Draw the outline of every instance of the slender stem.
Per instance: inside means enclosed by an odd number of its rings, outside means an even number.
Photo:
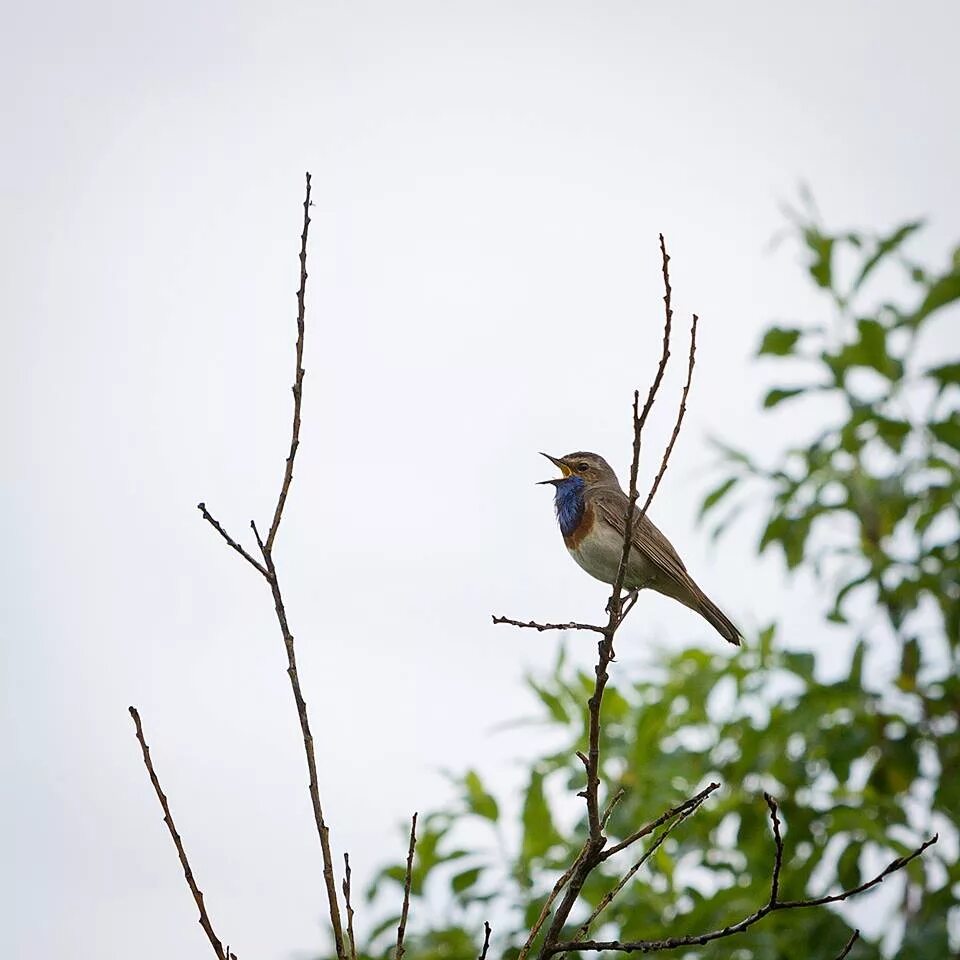
[[[313,738],[306,703],[301,690],[297,666],[294,636],[290,629],[276,568],[272,553],[260,536],[255,523],[250,524],[260,547],[267,571],[267,580],[274,600],[275,610],[283,641],[288,663],[287,671],[293,693],[302,735],[309,776],[309,792],[316,825],[320,841],[323,864],[323,874],[338,960],[347,960],[338,899],[336,889],[329,832],[324,816],[319,791],[317,765]]]
[[[357,960],[356,943],[354,932],[354,912],[351,900],[351,878],[352,874],[350,865],[349,854],[344,852],[344,878],[342,886],[347,917],[347,932],[350,960]]]
[[[546,952],[546,956],[572,951],[593,952],[606,951],[648,953],[662,952],[690,946],[697,946],[738,934],[748,929],[769,914],[780,910],[809,908],[849,899],[880,883],[887,876],[903,868],[939,840],[936,834],[913,851],[910,855],[894,860],[879,874],[866,883],[831,896],[805,900],[768,902],[753,913],[738,922],[705,933],[673,937],[661,940],[615,941],[569,941],[552,944]]]
[[[402,909],[397,932],[397,945],[395,953],[395,960],[401,960],[405,953],[404,940],[406,926],[408,915],[414,854],[416,843],[416,835],[417,813],[415,812],[412,817],[405,876]]]
[[[251,527],[262,557],[262,563],[256,560],[224,530],[202,503],[198,505],[204,517],[230,546],[256,568],[269,584],[287,657],[287,671],[293,693],[302,735],[309,776],[309,792],[320,843],[323,863],[323,875],[336,951],[338,960],[348,960],[341,920],[328,827],[325,820],[320,799],[314,741],[298,675],[294,638],[290,629],[273,555],[273,547],[293,477],[293,466],[299,444],[303,376],[303,357],[305,326],[305,307],[307,247],[310,221],[311,176],[307,172],[300,249],[300,284],[297,294],[297,329],[295,378],[293,387],[294,403],[291,442],[284,470],[283,478],[270,528],[265,541],[252,521]]]
[[[676,422],[658,472],[652,485],[645,502],[640,512],[641,517],[645,516],[656,493],[665,472],[674,446],[679,434],[686,409],[686,404],[691,385],[695,363],[698,317],[695,313],[692,317],[687,377],[682,393]]]
[[[176,828],[168,802],[151,759],[150,749],[145,740],[139,714],[135,706],[129,706],[129,712],[135,725],[136,737],[140,745],[144,763],[164,814],[164,821],[176,848],[184,873],[185,879],[199,911],[199,922],[219,960],[229,960],[232,954],[225,952],[221,941],[215,933],[204,903],[204,897],[195,880],[181,837]]]
[[[484,921],[484,939],[481,951],[477,960],[486,960],[489,947],[489,943],[491,934],[491,927],[488,921]]]
[[[310,220],[309,211],[311,204],[311,176],[308,171],[306,175],[306,186],[303,207],[304,213],[299,257],[300,263],[300,282],[297,294],[297,329],[295,373],[294,383],[292,389],[294,400],[290,448],[286,460],[282,482],[271,525],[265,542],[267,550],[272,550],[293,476],[294,462],[299,445],[299,437],[301,421],[302,386],[305,373],[303,366],[303,357],[305,326],[305,297],[307,277],[307,243]]]

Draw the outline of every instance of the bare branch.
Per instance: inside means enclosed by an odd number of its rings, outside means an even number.
[[[688,362],[687,378],[682,393],[677,419],[658,472],[649,492],[640,514],[641,517],[646,515],[648,509],[656,493],[667,467],[670,456],[679,434],[686,408],[686,403],[690,390],[695,363],[696,345],[696,336],[698,321],[698,317],[695,313],[692,318],[690,348]]]
[[[307,278],[307,243],[310,220],[309,214],[311,190],[311,177],[308,171],[306,175],[306,186],[303,207],[304,211],[300,253],[300,283],[297,295],[297,331],[295,377],[292,389],[294,402],[290,449],[286,460],[283,478],[272,522],[265,543],[268,551],[272,549],[281,520],[284,507],[292,480],[294,462],[298,448],[301,417],[302,387],[305,372],[303,368],[303,356],[305,325],[305,294]]]
[[[582,951],[598,952],[605,951],[649,953],[661,952],[689,946],[703,945],[709,942],[741,933],[761,920],[768,914],[779,910],[808,908],[849,899],[880,883],[887,876],[903,868],[939,840],[936,834],[907,856],[895,859],[879,874],[866,883],[831,896],[804,900],[768,902],[752,914],[738,922],[706,933],[676,937],[660,940],[616,941],[572,941],[553,943],[544,952],[545,956],[566,952]]]
[[[317,765],[313,739],[306,704],[300,685],[296,660],[295,641],[290,629],[274,561],[270,549],[262,544],[262,553],[267,571],[267,578],[274,601],[276,614],[283,640],[288,662],[287,671],[294,697],[301,729],[309,776],[309,792],[321,846],[324,879],[338,960],[346,960],[339,906],[336,890],[328,828],[323,813],[319,791]],[[251,524],[257,537],[261,543],[255,524]]]
[[[580,865],[587,853],[590,841],[586,842],[567,871],[559,877],[547,898],[536,921],[532,927],[525,942],[517,956],[517,960],[526,960],[526,959],[539,932],[550,913],[551,908],[557,897],[564,888]]]
[[[782,868],[783,856],[783,842],[780,828],[781,824],[779,818],[777,801],[769,794],[764,791],[764,798],[769,809],[775,844],[775,858],[771,881],[770,905],[774,905],[778,902],[780,873]]]
[[[622,590],[631,547],[635,508],[638,497],[637,481],[643,429],[651,411],[664,376],[669,357],[673,315],[672,306],[672,289],[669,276],[669,257],[662,232],[659,239],[664,287],[664,323],[661,355],[656,373],[641,411],[638,413],[639,392],[634,390],[633,407],[633,446],[629,486],[629,501],[625,524],[623,551],[611,598],[611,612],[619,614],[620,594]],[[670,456],[668,448],[664,461]],[[660,467],[665,470],[665,462]],[[645,506],[641,516],[647,511]]]
[[[935,834],[907,856],[894,859],[882,872],[870,880],[855,887],[837,894],[809,900],[777,901],[776,908],[789,909],[813,906],[818,906],[841,901],[860,894],[882,882],[889,875],[898,871],[925,852],[929,847],[937,843],[940,835]]]
[[[607,907],[643,865],[663,843],[674,829],[695,812],[712,791],[704,790],[687,805],[683,805],[678,815],[660,834],[608,893],[604,895],[591,915],[581,926],[573,938],[580,941],[587,933],[590,927],[596,919]]]
[[[566,631],[571,630],[589,631],[604,634],[605,628],[594,625],[574,622],[562,623],[540,623],[533,621],[522,622],[505,617],[492,616],[493,624],[507,624],[522,628],[534,629],[540,632],[554,630]]]
[[[477,960],[486,960],[491,933],[491,928],[489,922],[484,921],[484,940],[481,952]]]
[[[356,943],[354,932],[354,912],[351,901],[351,870],[349,858],[349,854],[345,851],[344,856],[344,864],[345,872],[342,887],[347,917],[347,931],[350,960],[357,960]]]
[[[395,960],[402,960],[405,950],[403,943],[408,914],[414,854],[416,843],[416,827],[418,814],[415,812],[412,817],[408,853],[407,857],[402,908],[397,934],[397,945],[395,955]]]
[[[230,546],[239,553],[263,575],[270,587],[287,656],[287,671],[295,701],[302,734],[309,775],[309,791],[323,859],[323,874],[331,923],[338,960],[348,960],[345,946],[329,838],[329,829],[325,821],[320,800],[314,743],[297,669],[294,638],[290,629],[273,556],[273,546],[292,479],[294,461],[299,444],[302,386],[304,371],[302,366],[305,325],[306,253],[310,216],[311,175],[307,173],[303,208],[304,212],[300,251],[300,285],[297,295],[297,331],[293,421],[290,446],[276,508],[266,540],[261,537],[255,522],[251,521],[251,527],[262,557],[261,564],[232,539],[201,503],[199,509]]]
[[[855,929],[852,935],[841,952],[834,960],[844,960],[848,955],[853,946],[860,937],[860,933],[859,929]]]
[[[602,862],[608,859],[654,831],[660,826],[674,817],[698,806],[720,786],[718,782],[711,782],[703,791],[673,807],[652,821],[648,823],[622,841],[604,850],[600,858]]]
[[[135,724],[136,736],[141,748],[144,763],[164,814],[164,821],[173,840],[183,869],[186,881],[199,911],[199,922],[205,933],[219,960],[229,960],[233,957],[228,948],[225,952],[221,941],[216,935],[205,907],[203,895],[196,882],[180,836],[175,826],[171,811],[150,757],[150,749],[145,740],[138,710],[133,706],[129,706],[129,712]]]
[[[236,541],[230,536],[222,526],[209,512],[204,502],[200,502],[197,506],[205,520],[212,525],[215,529],[227,543],[231,547],[253,566],[265,577],[267,576],[267,571],[265,567],[251,555]]]
[[[669,346],[673,315],[671,301],[672,291],[669,278],[669,258],[662,233],[660,242],[665,293],[664,297],[665,313],[661,358],[642,410],[639,409],[639,391],[634,391],[632,413],[634,433],[628,499],[622,550],[618,570],[607,606],[608,621],[598,646],[598,657],[594,690],[588,702],[588,747],[586,764],[586,787],[582,794],[586,801],[589,832],[585,855],[573,867],[571,876],[545,936],[540,952],[541,959],[556,951],[551,948],[556,942],[588,876],[601,861],[601,853],[606,842],[599,806],[601,709],[604,692],[609,676],[607,668],[614,658],[614,637],[624,617],[622,593],[630,554],[638,496],[637,483],[642,436],[642,432],[659,390],[670,354]],[[665,470],[672,448],[671,443],[664,454],[660,469],[660,476]],[[628,601],[627,613],[631,609],[634,601]]]

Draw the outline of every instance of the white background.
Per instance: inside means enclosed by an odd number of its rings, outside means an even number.
[[[449,796],[439,770],[476,766],[502,784],[531,745],[526,733],[493,734],[493,726],[529,711],[523,670],[553,663],[558,638],[491,626],[490,613],[558,619],[598,617],[607,591],[577,570],[561,547],[539,451],[598,450],[623,474],[629,453],[629,397],[654,371],[662,316],[657,231],[669,239],[679,331],[694,309],[702,316],[699,361],[685,430],[652,513],[704,587],[748,632],[779,616],[785,641],[844,654],[839,637],[820,628],[820,601],[807,581],[785,582],[776,557],[757,562],[749,529],[711,549],[693,517],[710,480],[708,434],[772,451],[811,425],[790,412],[761,418],[756,409],[771,372],[749,360],[765,323],[822,316],[792,248],[768,249],[801,180],[809,181],[829,225],[889,227],[920,214],[931,220],[914,253],[939,258],[958,237],[957,8],[953,3],[764,3],[177,3],[23,4],[5,9],[2,52],[2,305],[3,533],[0,955],[9,960],[201,957],[209,954],[136,748],[126,705],[136,703],[216,926],[243,958],[303,956],[319,945],[323,907],[319,858],[283,651],[266,587],[204,524],[194,506],[202,498],[238,537],[252,516],[268,525],[288,440],[303,170],[314,173],[304,424],[296,480],[277,548],[322,770],[322,791],[337,853],[350,849],[359,886],[405,848],[403,819]],[[654,643],[722,642],[691,612],[646,595],[620,645],[624,668]],[[673,422],[683,363],[673,366],[651,426],[642,476],[648,480]],[[594,644],[574,636],[571,651],[586,658]]]

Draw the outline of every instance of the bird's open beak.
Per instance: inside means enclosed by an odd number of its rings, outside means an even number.
[[[549,484],[556,485],[562,479],[570,476],[572,472],[568,466],[563,461],[548,454],[540,452],[545,457],[561,470],[563,477],[537,482],[540,484]]]

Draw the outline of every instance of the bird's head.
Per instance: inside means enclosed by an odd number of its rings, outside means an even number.
[[[540,483],[559,485],[569,478],[576,478],[580,480],[587,486],[619,486],[615,473],[606,461],[600,456],[594,453],[586,452],[575,452],[559,458],[543,453],[545,457],[561,470],[562,477],[544,481]]]

